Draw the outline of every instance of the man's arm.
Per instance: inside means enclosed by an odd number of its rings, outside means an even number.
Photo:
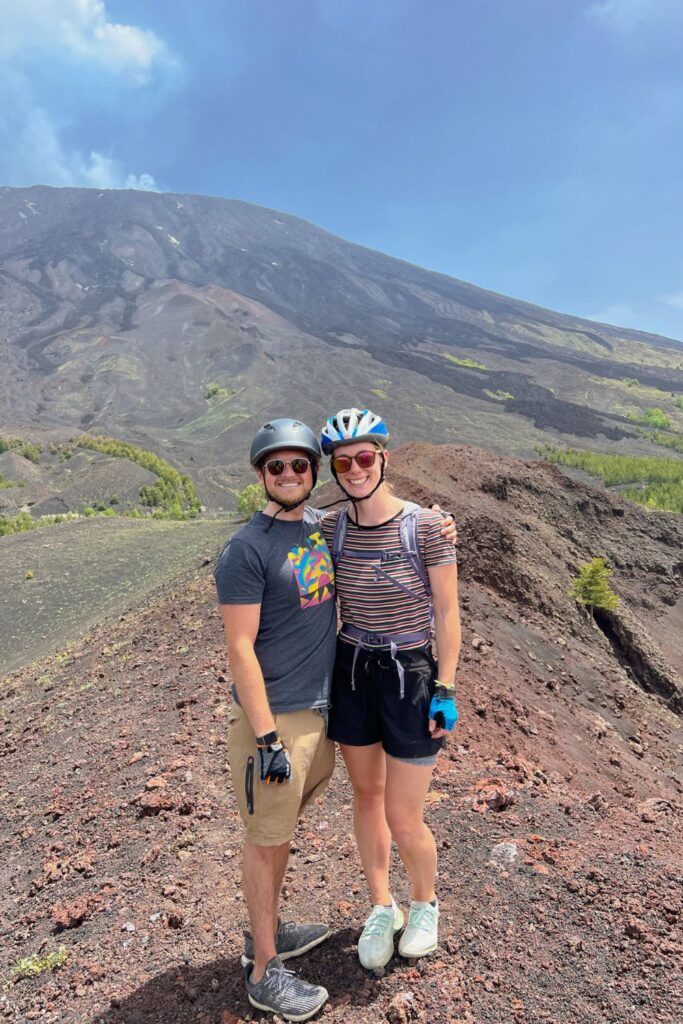
[[[444,512],[437,503],[430,506],[431,510],[439,513],[443,516],[443,521],[441,525],[441,535],[455,546],[457,543],[457,531],[453,514]]]
[[[255,736],[262,736],[276,729],[274,718],[269,705],[262,671],[255,653],[254,646],[260,621],[261,604],[221,604],[220,608],[226,637],[231,672],[240,704],[248,719]]]

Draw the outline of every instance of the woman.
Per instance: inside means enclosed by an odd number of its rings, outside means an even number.
[[[456,559],[453,544],[441,535],[441,514],[406,503],[394,495],[384,480],[388,431],[381,418],[369,410],[342,410],[327,421],[320,438],[323,452],[330,455],[333,476],[350,501],[348,507],[326,514],[321,527],[335,563],[335,580],[342,622],[332,689],[328,735],[339,743],[354,791],[354,825],[357,844],[373,905],[359,941],[359,959],[365,968],[377,970],[387,964],[394,952],[394,935],[403,927],[404,917],[389,891],[389,862],[392,837],[412,882],[412,899],[407,926],[399,942],[399,954],[414,959],[437,949],[438,907],[435,890],[437,855],[433,835],[423,820],[424,805],[438,751],[456,719],[454,683],[461,638],[458,604]],[[438,669],[431,650],[432,633],[437,643]]]

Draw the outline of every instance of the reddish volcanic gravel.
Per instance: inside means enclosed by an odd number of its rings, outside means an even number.
[[[441,947],[416,965],[394,957],[382,979],[369,976],[358,964],[354,946],[369,905],[353,839],[349,787],[340,764],[330,790],[299,825],[284,888],[283,916],[330,921],[333,933],[326,943],[289,965],[331,992],[321,1018],[330,1022],[462,1024],[648,1024],[681,1020],[681,849],[680,720],[663,699],[642,692],[604,632],[571,607],[563,580],[544,587],[542,566],[533,578],[524,561],[536,543],[540,559],[546,549],[521,526],[521,512],[507,507],[507,528],[516,544],[517,578],[485,580],[483,546],[492,537],[494,514],[442,489],[441,502],[452,500],[467,547],[462,556],[464,641],[458,687],[461,720],[435,775],[427,812],[440,852]],[[248,1006],[239,964],[245,915],[240,885],[240,828],[226,763],[226,724],[231,700],[224,648],[208,566],[201,575],[90,634],[69,652],[19,671],[2,682],[0,851],[4,882],[0,896],[0,1020],[78,1024],[228,1024],[265,1017]],[[60,968],[11,982],[22,960],[63,949],[68,956]],[[393,890],[404,907],[409,894],[398,862]],[[529,577],[529,601],[513,593]],[[636,565],[648,538],[632,546]],[[497,571],[511,564],[502,548]]]

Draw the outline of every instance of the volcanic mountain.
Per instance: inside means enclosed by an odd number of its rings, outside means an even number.
[[[196,477],[204,502],[215,507],[230,503],[225,494],[245,483],[244,456],[248,438],[264,418],[293,413],[317,426],[325,413],[353,403],[385,411],[395,438],[481,444],[505,453],[526,456],[549,437],[608,450],[650,453],[655,449],[637,433],[630,415],[656,404],[683,425],[673,400],[683,392],[683,345],[663,338],[594,323],[535,307],[351,244],[297,218],[237,201],[188,195],[36,187],[0,190],[0,424],[4,433],[60,438],[87,431],[109,434],[157,450]]]

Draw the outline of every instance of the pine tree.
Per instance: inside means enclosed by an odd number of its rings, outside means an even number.
[[[266,495],[263,486],[259,483],[254,483],[244,488],[237,496],[237,510],[240,516],[250,519],[252,515],[261,510],[266,502]]]
[[[588,607],[592,619],[594,609],[615,610],[619,604],[619,597],[609,588],[608,581],[613,573],[605,558],[595,557],[579,567],[579,576],[573,580],[569,594],[579,603]]]

